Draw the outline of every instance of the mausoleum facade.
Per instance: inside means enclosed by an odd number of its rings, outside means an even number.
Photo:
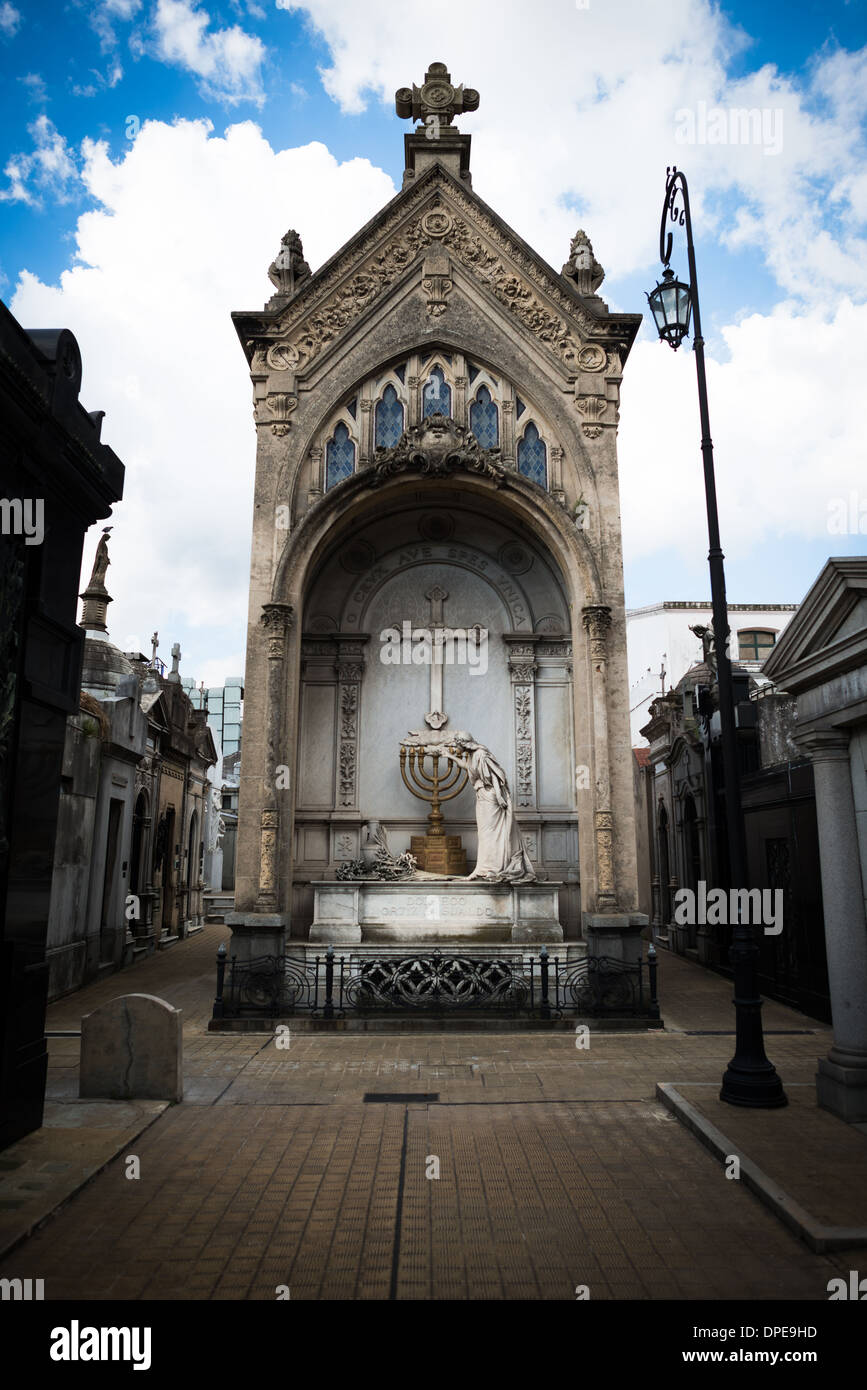
[[[307,266],[297,232],[288,233],[269,272],[276,291],[263,310],[233,315],[253,383],[257,450],[233,949],[243,955],[310,939],[317,889],[362,853],[367,823],[379,822],[395,857],[422,841],[430,809],[401,774],[400,747],[410,734],[443,747],[461,730],[489,751],[508,781],[511,809],[536,879],[557,888],[559,924],[567,941],[595,938],[599,950],[635,954],[639,926],[616,438],[621,378],[641,315],[611,313],[597,292],[604,275],[586,235],[579,231],[558,274],[473,192],[469,170],[470,136],[457,131],[452,117],[478,106],[478,93],[453,85],[442,64],[433,64],[422,87],[397,92],[397,110],[420,121],[405,138],[406,169],[402,191],[314,275]],[[471,782],[443,806],[446,834],[459,838],[469,873],[477,859],[477,807]]]

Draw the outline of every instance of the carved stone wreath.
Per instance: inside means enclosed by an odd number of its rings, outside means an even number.
[[[473,434],[449,417],[436,413],[406,430],[394,447],[376,449],[370,475],[371,485],[376,486],[395,474],[409,470],[416,470],[429,477],[450,475],[462,469],[490,478],[500,485],[506,481],[506,471],[499,448],[487,449],[481,447]]]

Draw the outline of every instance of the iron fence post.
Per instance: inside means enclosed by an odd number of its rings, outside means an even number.
[[[543,1018],[550,1018],[549,989],[549,962],[547,948],[543,945],[540,952],[541,998],[541,1007],[540,1011]]]
[[[649,1012],[651,1017],[659,1018],[659,1005],[657,993],[657,971],[658,967],[657,954],[654,944],[650,941],[648,949],[648,965],[650,996],[650,1005]]]
[[[326,960],[325,1001],[323,1017],[328,1018],[334,1017],[333,994],[334,968],[334,948],[330,943],[327,948]]]
[[[217,951],[217,983],[212,1015],[214,1019],[224,1017],[224,1003],[223,998],[225,973],[227,953],[226,945],[222,942]]]

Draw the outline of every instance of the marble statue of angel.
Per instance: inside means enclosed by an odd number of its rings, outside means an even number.
[[[505,772],[487,748],[465,733],[456,733],[447,748],[440,748],[440,755],[466,769],[475,793],[478,836],[477,863],[469,878],[497,882],[532,882],[537,876],[522,839],[516,819]]]

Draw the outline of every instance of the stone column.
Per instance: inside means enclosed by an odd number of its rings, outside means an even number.
[[[617,905],[614,877],[614,819],[611,800],[608,740],[607,697],[607,633],[611,623],[610,608],[600,605],[590,605],[583,609],[583,623],[589,637],[596,796],[595,801],[594,824],[597,870],[597,893],[596,908],[598,912],[616,911]]]
[[[407,428],[418,424],[421,418],[421,402],[420,379],[418,375],[410,374],[406,378],[408,403],[407,416]]]
[[[276,767],[283,761],[279,755],[279,742],[282,719],[282,705],[286,636],[293,623],[293,608],[285,603],[264,604],[260,621],[268,637],[268,666],[265,715],[266,759],[260,829],[260,855],[259,888],[256,906],[256,912],[272,913],[277,910],[277,854],[279,823],[279,812],[276,783]]]
[[[502,437],[501,441],[503,462],[506,466],[515,469],[515,401],[503,399],[502,404]]]
[[[359,468],[363,467],[370,463],[374,453],[374,420],[373,401],[363,398],[360,402],[361,417],[360,429]]]
[[[337,786],[334,804],[339,811],[358,811],[358,736],[360,715],[361,684],[364,668],[364,657],[362,643],[355,639],[351,641],[340,641],[335,667],[338,680],[338,702],[337,706],[338,738]]]
[[[311,505],[322,496],[325,490],[324,459],[324,449],[317,446],[310,449],[309,454],[311,465],[310,475],[311,485],[308,494],[308,501]]]
[[[468,427],[467,398],[469,379],[467,375],[456,375],[455,380],[455,395],[452,416],[459,425]]]
[[[509,642],[509,653],[508,658],[515,723],[516,774],[515,783],[515,803],[518,808],[536,808],[535,749],[535,676],[537,669],[534,645],[524,639],[518,642]]]
[[[867,1122],[867,927],[850,763],[849,736],[845,730],[827,729],[795,735],[798,743],[808,752],[813,762],[820,855],[826,947],[834,1036],[834,1043],[826,1059],[819,1059],[817,1078],[817,1103],[850,1123]]]
[[[551,462],[550,491],[552,497],[562,505],[565,505],[565,494],[563,486],[563,462],[564,452],[561,446],[551,446],[549,453]]]

